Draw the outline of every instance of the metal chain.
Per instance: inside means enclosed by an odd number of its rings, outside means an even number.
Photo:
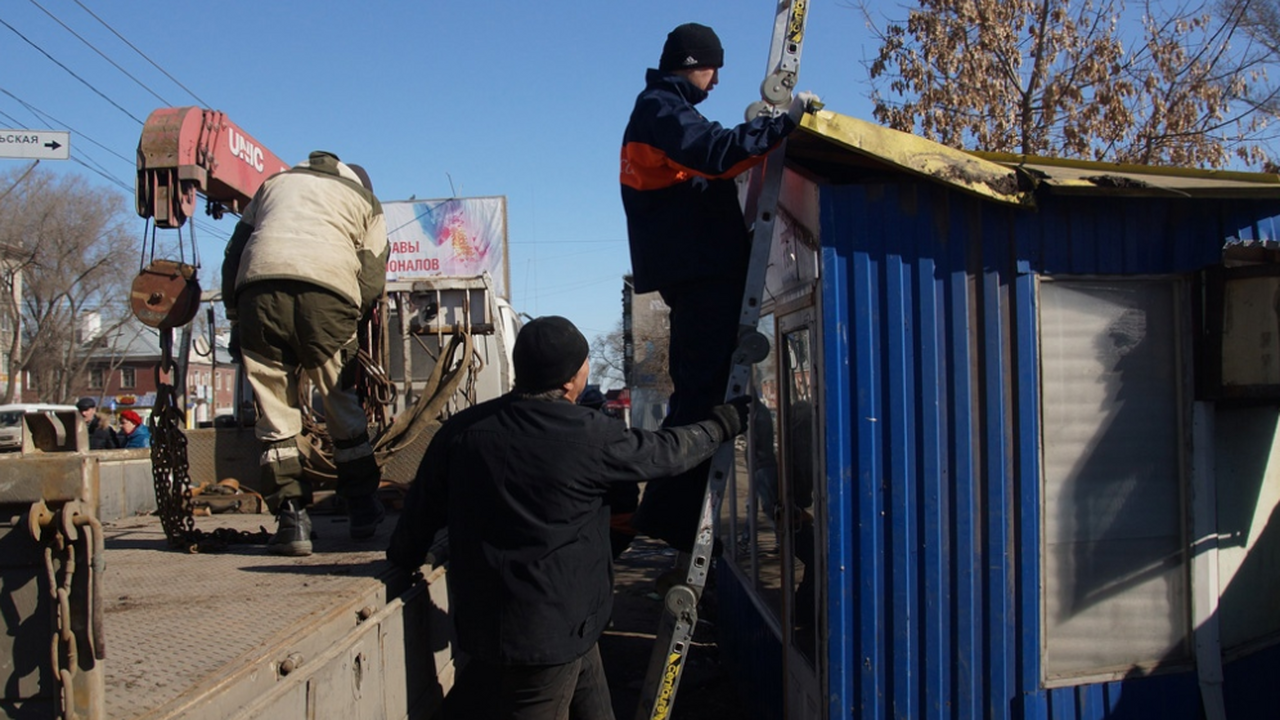
[[[357,331],[357,350],[354,360],[356,364],[356,391],[366,414],[367,423],[374,428],[374,438],[381,436],[392,424],[386,410],[395,403],[397,388],[385,370],[386,353],[383,338],[385,299],[375,304],[366,321],[362,321]],[[333,443],[325,427],[317,418],[317,414],[311,403],[312,384],[306,374],[298,368],[297,399],[302,418],[302,439],[310,445],[314,452],[303,454],[304,464],[314,458],[323,462],[307,466],[308,472],[322,478],[336,477],[336,465],[333,459]]]
[[[195,528],[187,450],[187,440],[183,430],[185,416],[180,405],[181,392],[168,378],[177,378],[178,369],[172,353],[173,329],[165,328],[160,331],[161,360],[156,369],[156,402],[149,422],[151,433],[151,456],[158,515],[170,546],[190,553],[216,551],[234,543],[263,544],[271,537],[264,527],[255,533],[222,528],[206,533]]]
[[[77,645],[70,605],[72,582],[76,569],[74,545],[68,543],[65,535],[57,529],[56,523],[44,548],[44,559],[51,604],[53,631],[51,638],[50,655],[52,677],[59,686],[60,717],[69,719],[78,717],[75,708],[74,685],[79,666]]]

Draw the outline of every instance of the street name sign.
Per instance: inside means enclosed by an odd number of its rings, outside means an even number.
[[[0,129],[0,158],[12,158],[60,160],[69,160],[69,131],[61,131],[18,129]]]

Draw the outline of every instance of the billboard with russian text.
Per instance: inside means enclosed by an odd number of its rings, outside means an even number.
[[[491,197],[396,201],[382,203],[391,247],[386,273],[388,281],[408,281],[436,277],[469,277],[489,273],[496,291],[501,297],[509,297],[509,281],[507,247],[506,197]]]

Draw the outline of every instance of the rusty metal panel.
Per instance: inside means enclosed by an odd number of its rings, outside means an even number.
[[[313,701],[311,707],[316,717],[339,717],[354,720],[383,720],[386,716],[382,684],[385,679],[379,649],[378,626],[364,627],[356,640],[349,645],[339,648],[327,658],[310,682],[313,688]]]
[[[306,683],[298,683],[292,685],[283,692],[271,695],[265,705],[261,708],[237,715],[238,718],[266,718],[284,720],[300,719],[311,720],[307,712],[313,688]],[[225,707],[223,703],[212,704],[212,709],[216,711],[219,707]],[[221,717],[216,714],[209,717]]]
[[[144,450],[129,451],[113,450],[103,451],[99,458],[99,480],[98,484],[99,500],[97,516],[101,522],[110,522],[123,518],[153,512],[156,508],[154,481],[149,453]]]
[[[30,455],[0,456],[0,504],[29,504],[40,501],[53,502],[78,500],[91,507],[96,507],[98,500],[97,478],[98,474],[98,458],[90,456],[68,454]]]
[[[45,600],[48,590],[41,581],[44,567],[40,549],[15,511],[6,513],[0,520],[0,607],[5,608],[4,632],[0,634],[0,685],[5,690],[0,705],[0,718],[51,717],[57,712],[57,696],[51,691],[55,686],[50,666],[49,645],[53,630],[50,611]]]

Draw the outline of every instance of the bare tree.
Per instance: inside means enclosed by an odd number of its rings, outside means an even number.
[[[1209,1],[1200,6],[1148,2],[1132,12],[1115,0],[920,0],[905,21],[890,21],[882,30],[865,1],[862,10],[882,46],[870,68],[876,119],[897,129],[916,132],[948,145],[991,151],[1053,155],[1119,162],[1221,167],[1236,159],[1254,165],[1265,161],[1269,114],[1257,110],[1272,94],[1249,103],[1237,101],[1261,85],[1265,49],[1243,30],[1239,15],[1215,15]]]
[[[89,357],[102,351],[108,337],[130,317],[128,290],[136,270],[136,251],[126,229],[126,201],[119,193],[91,186],[79,175],[58,176],[49,171],[29,169],[22,178],[17,171],[0,176],[0,189],[8,190],[0,199],[0,243],[7,259],[0,274],[0,289],[6,297],[19,297],[19,303],[6,303],[5,311],[9,313],[9,381],[4,390],[4,401],[13,400],[17,372],[26,370],[35,394],[45,402],[68,402],[74,389],[83,384]]]
[[[1239,99],[1271,117],[1280,116],[1280,88],[1268,78],[1265,71],[1280,65],[1280,0],[1217,0],[1216,12],[1225,24],[1237,23],[1254,43],[1258,64],[1263,70],[1256,71],[1257,81],[1246,88],[1246,93]]]
[[[596,336],[591,344],[590,354],[591,380],[602,387],[620,386],[626,384],[626,361],[625,334],[622,320],[619,320],[615,328],[608,333]]]
[[[627,339],[623,319],[610,333],[595,337],[590,353],[592,380],[605,388],[613,384],[648,388],[664,394],[670,394],[673,388],[668,372],[669,356],[669,326],[666,322],[666,311],[664,307],[656,314],[642,312],[634,313],[635,322],[631,332],[632,354],[629,378],[627,372]],[[649,303],[658,296],[654,294],[637,296],[637,302]]]

